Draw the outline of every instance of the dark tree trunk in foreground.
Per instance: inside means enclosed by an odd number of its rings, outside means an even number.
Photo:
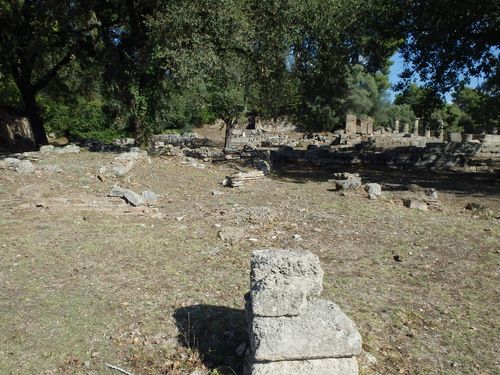
[[[36,101],[36,90],[31,84],[23,82],[17,81],[17,85],[22,96],[25,109],[34,137],[34,143],[33,147],[37,149],[42,145],[47,145],[48,141],[40,112],[39,106]]]

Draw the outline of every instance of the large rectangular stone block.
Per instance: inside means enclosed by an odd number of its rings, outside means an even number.
[[[322,300],[316,300],[308,304],[302,316],[270,317],[264,317],[254,316],[251,324],[250,347],[256,361],[274,361],[355,356],[361,352],[361,337],[353,321],[346,316],[334,302]]]
[[[357,134],[357,117],[354,115],[347,115],[346,118],[346,127],[345,131],[347,135]]]
[[[253,252],[251,258],[252,268],[250,280],[250,290],[252,313],[258,316],[292,316],[301,314],[307,307],[308,300],[318,297],[321,293],[323,273],[317,256],[309,252],[271,249],[267,250],[257,250]]]
[[[358,375],[358,366],[356,358],[326,358],[324,359],[317,359],[301,361],[288,361],[266,362],[257,362],[252,365],[252,375]]]

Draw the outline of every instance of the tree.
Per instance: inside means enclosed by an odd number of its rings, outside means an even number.
[[[438,1],[390,0],[385,3],[392,15],[395,31],[406,39],[400,51],[409,65],[402,77],[410,80],[415,72],[420,76],[420,80],[437,92],[446,93],[452,88],[458,88],[472,76],[480,76],[491,77],[495,72],[494,68],[498,63],[498,49],[500,45],[500,39],[497,34],[500,29],[500,0],[485,1],[481,0],[444,0]]]
[[[12,77],[21,95],[24,107],[34,134],[36,146],[47,144],[47,139],[36,95],[55,78],[62,67],[68,64],[78,55],[81,48],[80,43],[80,36],[84,29],[84,16],[78,2],[65,0],[27,1],[11,0],[1,0],[0,5],[0,72],[7,77]]]
[[[248,111],[264,118],[274,118],[293,115],[298,103],[298,88],[297,79],[292,76],[290,69],[290,36],[294,31],[289,18],[290,12],[290,1],[286,0],[269,1],[255,0],[249,0],[250,7],[249,18],[253,32],[250,53],[249,76],[250,90],[248,90]]]
[[[345,108],[346,112],[353,114],[359,117],[364,116],[369,116],[373,118],[377,124],[383,124],[388,122],[387,111],[389,108],[389,97],[388,90],[390,86],[388,74],[388,67],[382,71],[374,73],[368,73],[365,67],[359,63],[353,66],[350,74],[347,79],[348,89],[345,104]]]
[[[293,56],[293,71],[299,81],[299,93],[302,101],[298,109],[298,117],[307,130],[330,130],[343,123],[344,119],[345,98],[348,94],[348,78],[351,66],[361,64],[372,74],[381,69],[397,47],[392,37],[385,37],[376,27],[376,17],[383,13],[378,3],[355,0],[329,1],[312,0],[306,1],[292,1],[290,21],[293,26],[293,30],[290,36]]]
[[[414,113],[409,104],[394,104],[389,108],[387,113],[388,115],[388,121],[386,124],[392,127],[396,119],[400,121],[400,123],[410,123],[416,117]]]
[[[155,128],[159,95],[166,72],[163,56],[160,55],[157,43],[151,36],[152,28],[148,21],[158,13],[158,3],[154,0],[127,0],[123,1],[108,0],[100,2],[91,2],[88,9],[91,15],[89,35],[97,61],[103,65],[105,69],[104,79],[106,87],[105,93],[109,100],[116,99],[120,100],[128,110],[128,118],[137,144],[144,145]]]
[[[197,51],[186,60],[193,66],[203,65],[196,74],[190,75],[200,89],[199,93],[210,110],[225,122],[225,151],[230,148],[232,131],[240,118],[242,118],[247,110],[248,95],[251,88],[250,71],[250,53],[253,29],[249,19],[249,11],[247,2],[243,0],[204,0],[196,3],[197,8],[193,15],[195,22],[192,24],[200,26],[193,29],[190,40],[196,42],[187,46],[188,51]],[[201,52],[202,60],[196,58]]]
[[[433,88],[425,87],[421,87],[415,83],[410,83],[408,87],[400,94],[397,94],[393,104],[400,105],[406,104],[409,105],[416,116],[423,119],[429,119],[432,113],[441,108],[444,104],[442,99]]]

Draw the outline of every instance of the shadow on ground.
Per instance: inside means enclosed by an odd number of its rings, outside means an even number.
[[[177,327],[180,333],[179,338],[181,343],[189,348],[196,349],[200,352],[204,365],[209,369],[218,369],[227,374],[242,374],[243,355],[240,351],[247,342],[248,335],[246,328],[245,311],[222,306],[206,305],[194,305],[176,309],[174,315]]]
[[[407,170],[387,168],[345,167],[307,163],[286,163],[282,162],[273,164],[273,178],[284,179],[299,183],[305,183],[309,181],[325,182],[334,178],[334,172],[340,172],[359,173],[364,182],[373,182],[385,185],[393,185],[389,190],[406,190],[408,185],[415,184],[425,188],[434,188],[441,191],[445,191],[459,195],[473,195],[478,194],[496,197],[500,196],[500,173],[474,173],[439,171]]]

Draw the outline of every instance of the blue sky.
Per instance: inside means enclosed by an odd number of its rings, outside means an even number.
[[[389,79],[392,84],[396,84],[399,80],[398,75],[402,73],[404,69],[404,61],[399,53],[397,53],[390,59],[395,63],[390,67],[390,72]],[[472,77],[469,86],[475,88],[483,82],[483,79],[476,77]],[[391,96],[391,100],[394,101],[395,95],[399,92],[394,92],[390,89]],[[445,95],[447,102],[451,102],[451,92]],[[417,80],[417,84],[421,82]]]

